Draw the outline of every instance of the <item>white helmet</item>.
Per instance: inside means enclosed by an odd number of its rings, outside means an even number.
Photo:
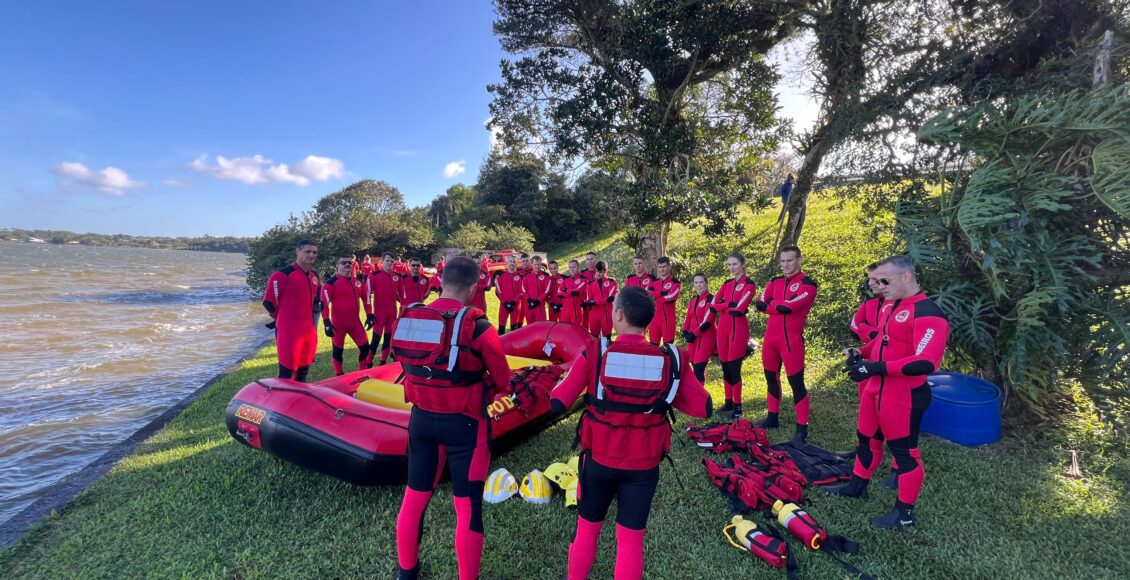
[[[485,483],[484,490],[484,501],[494,504],[502,502],[518,493],[518,485],[516,479],[505,467],[492,472]]]

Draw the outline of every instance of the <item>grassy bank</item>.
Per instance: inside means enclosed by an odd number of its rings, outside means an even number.
[[[395,569],[394,529],[401,488],[358,488],[297,468],[233,442],[223,424],[223,409],[235,391],[255,378],[274,375],[274,348],[266,348],[205,394],[183,414],[68,506],[0,555],[0,576],[7,578],[80,577],[351,578],[390,577]],[[928,475],[920,504],[918,529],[900,533],[873,531],[866,518],[889,509],[894,493],[872,485],[872,500],[858,502],[812,493],[809,511],[832,531],[860,542],[864,553],[852,560],[881,578],[973,578],[1130,577],[1130,559],[1123,547],[1130,531],[1127,509],[1130,469],[1124,447],[1107,441],[1079,409],[1066,409],[1062,424],[1031,429],[989,449],[968,449],[930,438],[921,445]],[[821,283],[821,297],[811,319],[809,377],[812,400],[812,442],[839,450],[853,445],[856,389],[839,373],[836,352],[843,344],[861,267],[888,249],[888,240],[874,238],[864,216],[821,199],[811,208],[806,233],[807,270]],[[697,449],[675,445],[673,454],[682,489],[665,464],[645,547],[649,578],[778,578],[782,574],[729,547],[718,532],[730,515],[725,502],[703,477]],[[513,500],[485,508],[487,535],[483,569],[485,578],[561,578],[576,515],[558,501],[544,507]],[[755,268],[768,262],[776,212],[750,217],[746,236],[718,242],[678,227],[672,234],[672,251],[692,267],[720,276],[717,258],[736,248],[745,248]],[[427,517],[423,553],[428,578],[455,577],[450,486],[443,485]],[[570,418],[492,461],[518,474],[567,457],[576,418]],[[555,251],[556,257],[569,257],[593,248],[609,259],[620,278],[627,272],[628,249],[612,235]],[[834,578],[846,575],[821,554],[798,552],[804,578]],[[764,412],[764,384],[758,363],[745,364],[746,391],[751,415]],[[613,545],[611,530],[606,528],[593,578],[611,578]],[[324,337],[312,377],[330,376],[328,341]],[[1068,479],[1069,449],[1079,450],[1086,478]],[[722,399],[717,365],[708,369],[710,391]],[[782,420],[792,425],[791,406],[785,402]],[[778,441],[792,434],[788,426],[773,436]]]

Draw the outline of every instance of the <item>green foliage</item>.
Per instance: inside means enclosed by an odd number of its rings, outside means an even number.
[[[1109,421],[1125,413],[1128,401],[1130,304],[1127,300],[1130,178],[1130,98],[1125,85],[1089,91],[1048,92],[1020,95],[938,115],[921,129],[920,138],[972,159],[975,169],[957,180],[946,181],[941,195],[910,197],[898,205],[898,230],[921,269],[926,288],[939,292],[939,302],[953,326],[952,346],[968,365],[1019,395],[1022,400],[1036,407],[1070,388],[1063,379],[1077,379]]]
[[[312,239],[319,246],[319,260],[315,267],[320,271],[330,271],[329,265],[336,257],[364,252],[374,253],[389,251],[399,254],[410,251],[422,253],[434,244],[434,233],[427,225],[426,209],[421,208],[407,209],[402,194],[395,188],[382,181],[364,180],[321,198],[311,211],[299,217],[292,216],[287,223],[274,226],[249,245],[247,285],[256,291],[261,291],[271,273],[294,260],[296,243],[303,239]]]
[[[486,227],[476,221],[471,221],[464,224],[446,238],[445,246],[458,248],[468,255],[476,255],[485,250],[492,251],[510,248],[529,251],[534,247],[534,237],[532,233],[521,226],[505,222]]]
[[[209,235],[186,237],[134,236],[118,234],[78,233],[67,231],[22,229],[18,228],[0,229],[0,240],[19,242],[32,238],[37,238],[53,244],[71,244],[89,246],[129,247],[237,253],[247,253],[251,238],[228,236],[218,237]]]

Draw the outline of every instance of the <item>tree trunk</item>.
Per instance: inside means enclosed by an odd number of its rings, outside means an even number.
[[[806,154],[803,162],[796,175],[796,182],[793,190],[789,197],[787,208],[788,214],[780,240],[773,253],[774,261],[780,247],[791,245],[796,245],[801,235],[805,221],[808,197],[812,190],[823,159],[827,152],[830,144],[828,140],[822,138],[814,141]]]
[[[670,231],[672,225],[668,222],[663,222],[653,229],[650,229],[642,234],[639,240],[637,251],[638,255],[643,258],[647,271],[652,272],[656,272],[656,262],[659,257],[666,255],[668,238]]]

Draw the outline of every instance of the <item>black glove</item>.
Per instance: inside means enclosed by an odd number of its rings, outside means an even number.
[[[529,308],[534,308],[536,305],[536,301],[532,299],[527,299],[527,304]]]
[[[329,320],[324,320],[323,323],[325,336],[333,338],[334,334],[334,328],[332,324]]]
[[[737,303],[736,301],[732,301],[728,303],[728,307],[731,308],[735,308],[737,307]]]
[[[541,301],[537,299],[530,299],[529,301],[529,305],[531,308],[535,308],[539,306],[541,303]]]
[[[609,304],[614,303],[615,300],[615,296],[608,296],[606,300]]]
[[[879,334],[877,330],[873,330],[868,334],[869,339],[875,339],[878,335]]]
[[[729,313],[734,317],[745,317],[746,313],[745,312],[737,311],[730,311]]]
[[[439,287],[432,287],[430,290],[430,292],[436,293],[440,293],[441,292],[441,288]]]
[[[507,312],[513,312],[517,304],[513,301],[508,301],[503,304],[503,305]]]
[[[755,307],[758,311],[762,312],[766,312],[768,305],[766,302],[759,300],[755,303]]]
[[[779,303],[776,307],[777,312],[781,314],[790,314],[793,312],[791,308],[787,306]]]
[[[863,362],[862,353],[857,349],[851,348],[849,349],[845,365],[845,372],[854,366],[857,366]]]
[[[688,345],[694,342],[696,338],[695,334],[693,332],[684,330],[682,332],[682,336],[684,340]]]
[[[595,301],[591,301],[585,300],[587,301],[582,301],[582,307],[585,308],[590,308],[595,305]]]
[[[847,374],[854,382],[860,382],[874,376],[879,376],[886,375],[886,366],[884,361],[863,361],[846,369]]]
[[[277,326],[276,321],[273,320],[264,325],[266,328],[274,330]]]
[[[563,308],[563,304],[553,304],[552,307],[553,311],[559,313],[561,312]]]
[[[561,415],[565,413],[567,409],[566,405],[557,399],[551,399],[551,410],[554,415]]]
[[[704,322],[699,325],[699,331],[702,332],[709,330],[710,326],[710,322]]]
[[[575,297],[580,295],[580,292],[576,290],[570,292],[570,296],[571,296]]]
[[[367,315],[364,325],[366,330],[371,330],[375,324],[375,315],[371,313]]]

